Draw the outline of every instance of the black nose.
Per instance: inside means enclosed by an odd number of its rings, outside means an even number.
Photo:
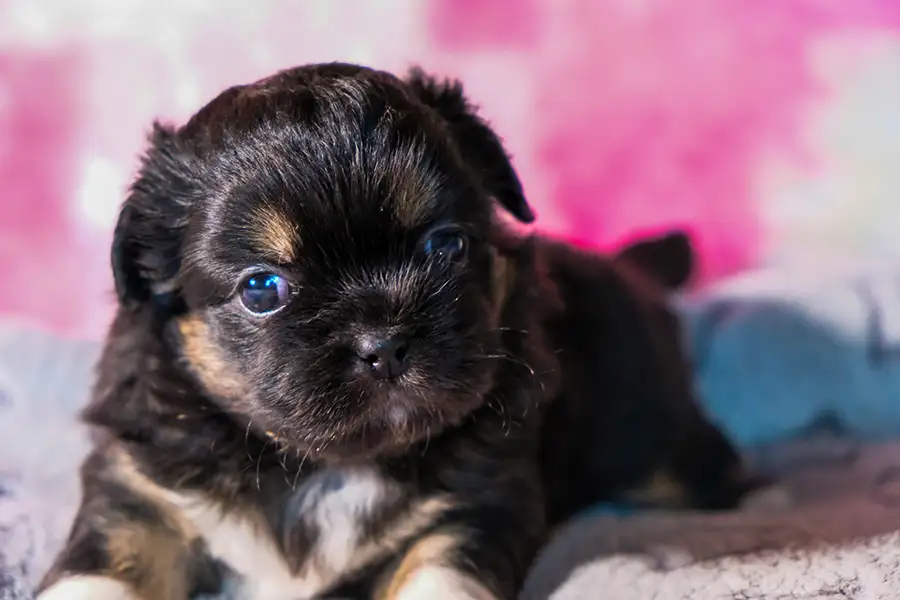
[[[357,354],[371,369],[373,375],[381,379],[397,378],[408,370],[408,341],[405,336],[399,335],[386,336],[364,335],[357,340]]]

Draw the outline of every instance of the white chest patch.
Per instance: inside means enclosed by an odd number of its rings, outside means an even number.
[[[201,498],[172,494],[169,499],[180,508],[186,520],[207,543],[210,554],[225,563],[241,577],[239,597],[249,600],[300,600],[314,595],[333,583],[342,573],[366,563],[387,547],[380,540],[366,541],[362,539],[361,523],[376,510],[400,499],[400,492],[397,486],[371,470],[326,471],[312,475],[295,493],[295,504],[299,519],[312,526],[318,533],[304,566],[296,576],[292,574],[269,528],[259,518],[238,514],[223,514],[219,507]]]

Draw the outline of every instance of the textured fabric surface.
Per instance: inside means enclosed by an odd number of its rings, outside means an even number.
[[[83,405],[90,385],[91,367],[97,352],[96,345],[60,339],[30,329],[7,327],[0,329],[0,600],[30,598],[30,589],[43,573],[65,536],[78,499],[77,468],[88,447],[87,433],[75,421],[78,408]]]
[[[687,308],[692,352],[698,357],[700,387],[711,413],[743,444],[767,443],[751,454],[763,469],[781,476],[800,506],[786,511],[733,513],[716,515],[647,513],[626,518],[595,511],[561,530],[536,564],[524,596],[528,600],[551,597],[562,600],[605,597],[625,600],[878,599],[900,596],[900,523],[900,442],[862,443],[859,438],[888,438],[898,415],[884,389],[895,375],[890,354],[867,351],[871,339],[890,340],[891,303],[888,291],[864,306],[851,294],[861,277],[835,278],[826,286],[786,273],[779,277],[759,272],[730,283]],[[26,600],[64,538],[78,499],[77,467],[87,449],[87,434],[74,419],[87,394],[97,346],[8,325],[0,327],[0,600]],[[866,419],[853,419],[859,406],[871,406]],[[819,300],[826,296],[833,300],[827,311]],[[871,327],[872,315],[880,315],[879,327]],[[774,311],[771,298],[780,300]]]
[[[882,600],[900,598],[900,534],[894,533],[900,529],[900,444],[864,446],[830,439],[781,446],[763,457],[767,464],[784,473],[784,481],[796,497],[797,505],[789,510],[719,514],[651,513],[625,518],[598,514],[578,519],[560,531],[537,562],[522,600],[581,600],[601,597],[634,600],[823,600],[827,599]]]

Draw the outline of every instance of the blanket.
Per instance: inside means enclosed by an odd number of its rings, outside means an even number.
[[[894,410],[895,389],[900,391],[900,373],[891,344],[900,331],[891,327],[900,303],[893,288],[869,283],[857,274],[825,283],[787,274],[760,273],[742,278],[682,304],[689,348],[697,367],[698,390],[710,413],[761,469],[778,477],[796,504],[785,510],[759,510],[713,514],[658,512],[624,515],[599,507],[562,527],[537,559],[522,595],[524,600],[612,598],[618,600],[884,599],[900,597],[900,444],[892,439],[900,430],[900,411]],[[64,539],[79,497],[77,468],[88,447],[87,432],[75,420],[86,399],[98,345],[62,339],[34,328],[0,324],[0,600],[27,600]]]
[[[523,594],[523,600],[582,600],[600,598],[631,600],[824,600],[828,599],[883,600],[900,598],[900,487],[900,444],[857,445],[831,439],[810,443],[794,443],[778,448],[772,457],[797,504],[788,510],[735,512],[717,514],[653,512],[632,516],[593,514],[578,518],[559,531],[537,560]]]

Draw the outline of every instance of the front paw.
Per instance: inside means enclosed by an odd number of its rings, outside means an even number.
[[[405,583],[389,596],[388,600],[499,600],[499,598],[486,587],[469,575],[448,567],[438,566],[425,566],[410,575]]]
[[[61,579],[39,594],[35,600],[139,600],[138,596],[123,582],[107,577],[91,575],[73,575]]]

